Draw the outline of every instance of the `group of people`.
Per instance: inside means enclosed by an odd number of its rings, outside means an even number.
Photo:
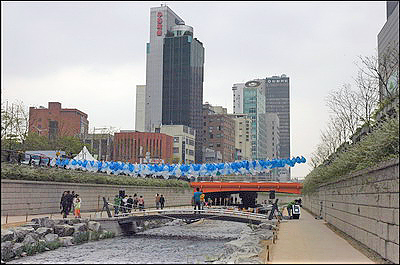
[[[158,193],[157,193],[155,198],[156,208],[156,209],[160,209],[161,208],[162,210],[165,206],[165,198],[161,193],[161,195]]]
[[[125,196],[116,195],[114,199],[114,214],[118,216],[118,213],[131,213],[133,209],[135,212],[138,208],[140,212],[144,210],[144,199],[142,195],[138,197],[136,193],[135,193],[132,198],[132,195],[123,195]]]
[[[80,210],[81,206],[81,199],[77,193],[76,195],[74,191],[70,192],[69,190],[63,192],[60,203],[61,214],[63,215],[63,218],[67,218],[71,211],[73,212],[75,218],[81,218]]]

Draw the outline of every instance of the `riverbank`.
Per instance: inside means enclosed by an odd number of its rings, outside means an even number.
[[[207,220],[202,219],[199,221],[189,224],[177,219],[172,221],[167,219],[162,220],[146,221],[137,224],[138,232],[129,238],[134,238],[138,240],[142,239],[155,242],[151,240],[179,241],[186,240],[191,241],[195,240],[220,247],[212,256],[209,249],[203,261],[219,263],[232,263],[233,261],[248,260],[252,263],[263,263],[262,253],[264,249],[261,240],[270,239],[274,234],[276,227],[276,221],[271,221],[267,223],[257,226],[239,223],[223,221]],[[85,245],[100,239],[106,239],[105,235],[99,236],[108,232],[102,230],[101,226],[95,222],[85,219],[78,219],[54,220],[47,218],[34,218],[31,223],[26,224],[23,226],[11,228],[13,235],[9,235],[6,239],[6,230],[2,229],[2,257],[8,257],[6,261],[19,263],[19,259],[22,258],[21,262],[27,258],[36,259],[36,256],[49,256],[45,254],[49,250],[55,251],[56,247],[64,247],[62,252],[70,252],[70,248],[76,249],[77,245],[81,245],[79,249],[87,247],[80,244]],[[53,243],[52,247],[45,245],[50,238],[59,243]],[[123,240],[126,236],[115,237],[115,240]],[[158,263],[154,261],[146,260],[150,263]],[[85,228],[89,227],[85,236]],[[12,244],[4,243],[10,240]],[[64,255],[57,251],[56,254]],[[45,237],[42,233],[48,233]],[[45,258],[50,262],[51,258]],[[37,239],[36,243],[31,240]],[[35,244],[40,246],[31,247]],[[45,227],[50,225],[50,229]],[[85,260],[83,257],[79,260]],[[97,228],[97,236],[95,232]],[[35,233],[40,235],[32,235]],[[18,234],[19,239],[16,238]],[[30,246],[23,246],[29,244]]]

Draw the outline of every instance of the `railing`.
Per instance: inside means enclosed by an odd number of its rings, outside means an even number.
[[[183,215],[196,213],[205,214],[217,215],[221,216],[240,217],[252,218],[266,220],[264,219],[268,219],[268,216],[264,214],[261,214],[236,210],[222,209],[212,209],[196,210],[192,209],[169,209],[157,210],[135,211],[136,212],[118,214],[115,218],[131,217],[138,216],[164,215],[173,214],[181,214]]]

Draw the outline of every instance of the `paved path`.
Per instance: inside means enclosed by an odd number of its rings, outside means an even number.
[[[374,264],[374,262],[352,246],[345,240],[336,234],[324,224],[325,220],[317,220],[309,213],[305,210],[301,209],[300,220],[293,220],[281,221],[278,233],[278,238],[272,250],[271,260],[269,263],[273,264],[308,263],[306,264],[317,263],[329,263],[333,264],[344,263],[349,264],[354,263],[361,264]]]

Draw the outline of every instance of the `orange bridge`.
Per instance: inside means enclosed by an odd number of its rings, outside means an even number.
[[[251,191],[260,192],[273,191],[285,193],[301,194],[301,190],[304,184],[300,183],[296,183],[290,182],[286,183],[282,182],[191,182],[190,184],[194,189],[198,187],[205,193],[218,192],[228,192]]]

